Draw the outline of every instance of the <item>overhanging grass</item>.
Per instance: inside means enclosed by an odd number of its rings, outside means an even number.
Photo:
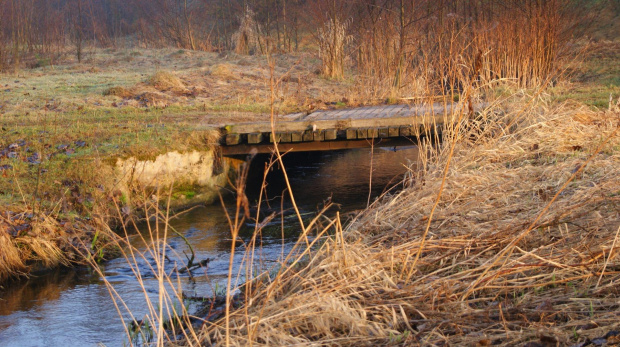
[[[230,314],[230,331],[224,319],[204,325],[201,331],[202,343],[224,344],[229,335],[231,345],[392,345],[520,345],[528,342],[570,345],[599,338],[608,342],[617,341],[619,291],[616,283],[620,267],[620,222],[617,197],[620,190],[620,142],[617,105],[613,110],[596,112],[583,108],[534,106],[533,100],[518,99],[513,103],[498,105],[504,112],[494,112],[492,107],[483,113],[480,124],[471,123],[455,132],[448,131],[443,145],[436,150],[429,147],[422,172],[413,171],[403,191],[385,198],[357,216],[345,231],[341,231],[336,220],[332,232],[307,260],[283,267],[278,276],[272,273],[244,286],[237,309]]]

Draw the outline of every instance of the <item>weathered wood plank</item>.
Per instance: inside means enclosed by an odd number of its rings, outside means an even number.
[[[369,128],[368,131],[368,138],[372,138],[372,139],[380,137],[379,136],[378,128]]]
[[[335,129],[326,129],[323,131],[324,135],[324,139],[325,141],[336,140],[337,138],[337,130]]]
[[[248,133],[248,143],[251,144],[257,144],[262,142],[263,138],[263,137],[262,133],[258,132],[259,133]]]
[[[312,131],[310,130],[305,130],[303,134],[303,141],[305,142],[309,142],[314,140],[314,135]]]
[[[281,143],[287,143],[292,142],[292,137],[291,132],[276,132],[275,135],[276,142]],[[270,133],[269,138],[269,142],[272,143],[274,142],[274,138],[272,133]]]
[[[231,145],[236,145],[240,143],[241,141],[241,135],[239,134],[227,134],[225,138],[225,141],[226,145],[230,146]]]
[[[347,129],[346,130],[346,139],[349,140],[357,139],[357,129],[353,128],[349,128]]]
[[[357,131],[357,138],[360,139],[366,139],[368,136],[368,129],[366,128],[358,128]]]
[[[291,132],[291,142],[302,142],[303,140],[303,138],[304,132]]]
[[[313,140],[316,142],[320,141],[324,141],[324,132],[320,130],[316,131],[313,131]]]
[[[385,138],[389,137],[389,128],[387,127],[382,127],[378,129],[378,137],[381,138]]]
[[[390,118],[355,118],[334,120],[290,121],[280,121],[275,124],[276,128],[278,132],[303,131],[309,129],[314,125],[319,129],[335,129],[380,127],[399,126],[404,125],[419,124],[423,121],[421,117],[392,117]],[[271,132],[271,125],[267,122],[257,122],[255,123],[243,123],[228,125],[226,129],[228,133],[266,133]],[[429,123],[444,123],[444,115],[433,115],[426,117],[434,119]]]
[[[294,143],[282,143],[277,146],[281,152],[312,151],[326,151],[343,149],[362,148],[366,148],[371,146],[372,142],[364,139],[362,140],[340,141],[306,142]],[[224,146],[221,148],[223,156],[245,156],[254,149],[259,153],[271,153],[273,150],[273,144],[264,143],[256,145],[241,144],[236,146]],[[391,147],[394,146],[406,146],[411,145],[411,140],[403,138],[388,138],[386,139],[381,139],[381,146]]]
[[[369,117],[374,118],[387,118],[390,116],[389,115],[386,111],[388,106],[387,105],[385,106],[380,106],[373,109],[371,111],[369,114]]]

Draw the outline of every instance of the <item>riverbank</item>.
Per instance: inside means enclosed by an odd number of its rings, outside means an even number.
[[[171,153],[188,154],[217,146],[217,133],[213,126],[222,122],[239,122],[266,119],[269,106],[269,81],[272,73],[282,78],[275,88],[274,108],[279,113],[351,106],[385,102],[384,98],[366,98],[352,78],[336,81],[317,76],[318,61],[314,54],[300,53],[272,57],[246,56],[166,49],[156,50],[98,49],[90,52],[82,64],[68,58],[62,65],[40,67],[0,76],[3,98],[0,110],[0,177],[0,233],[4,244],[13,244],[14,251],[5,253],[0,262],[13,265],[0,265],[0,279],[28,271],[23,265],[32,261],[52,266],[75,258],[71,255],[76,238],[91,246],[97,243],[91,230],[105,230],[139,211],[141,196],[133,204],[127,190],[119,189],[117,176],[112,172],[119,161],[156,161],[158,157]],[[600,69],[617,59],[618,42],[600,42],[596,61],[586,66],[574,67],[578,79],[574,82],[562,82],[551,89],[552,98],[557,101],[569,90],[600,107],[608,92],[618,92],[614,68]],[[183,204],[202,195],[194,184],[179,183],[174,188],[173,195]],[[509,84],[491,91],[489,95],[514,92]],[[66,225],[84,225],[83,229],[71,227],[71,237],[63,234]],[[91,247],[91,253],[99,254],[100,247]],[[38,248],[39,240],[50,247]]]
[[[86,253],[100,254],[102,237],[90,230],[102,231],[119,225],[129,217],[141,217],[144,195],[151,196],[155,187],[166,185],[152,179],[161,177],[162,171],[151,166],[174,166],[180,160],[191,179],[181,176],[166,178],[167,185],[173,182],[172,199],[174,208],[212,202],[217,196],[216,190],[203,187],[227,184],[225,177],[212,181],[191,170],[225,174],[230,163],[220,163],[211,155],[219,140],[217,124],[266,120],[271,107],[269,81],[272,73],[283,78],[276,91],[275,107],[279,113],[345,106],[341,101],[348,82],[326,80],[316,74],[318,60],[311,54],[297,53],[268,58],[264,56],[241,56],[231,53],[196,52],[176,49],[110,49],[90,50],[81,64],[68,56],[58,65],[46,65],[0,75],[2,101],[0,107],[0,239],[7,251],[0,255],[0,281],[8,277],[27,273],[30,262],[51,266],[79,261],[74,255],[77,238],[92,250]],[[136,163],[144,174],[141,183],[151,180],[150,191],[140,191],[145,187],[127,187],[134,175]],[[71,225],[69,236],[65,235],[65,225]]]
[[[331,234],[307,260],[284,265],[278,273],[245,286],[243,304],[229,315],[229,325],[224,319],[203,326],[198,339],[204,343],[243,345],[337,344],[342,345],[529,345],[533,346],[617,343],[619,338],[618,293],[620,216],[620,101],[611,102],[608,110],[595,111],[585,108],[548,105],[537,98],[514,96],[492,107],[482,117],[480,127],[465,126],[448,136],[442,146],[428,157],[422,172],[412,172],[403,191],[383,199],[364,211],[342,232],[337,221],[322,230]]]

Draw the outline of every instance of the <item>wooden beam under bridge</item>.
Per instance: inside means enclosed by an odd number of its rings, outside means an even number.
[[[327,151],[348,149],[378,147],[393,147],[410,146],[418,144],[416,138],[401,137],[399,138],[381,138],[358,140],[324,141],[292,143],[279,143],[278,148],[281,153],[290,152]],[[235,146],[221,146],[221,155],[226,156],[241,156],[246,155],[254,150],[256,154],[272,153],[274,150],[274,144],[259,144],[253,145],[243,144]]]
[[[457,118],[460,112],[466,112],[461,104],[437,104],[428,105],[388,105],[339,110],[329,110],[319,111],[309,114],[295,114],[279,117],[273,125],[268,121],[222,125],[221,154],[227,156],[236,156],[248,154],[254,149],[260,153],[270,153],[273,149],[273,143],[277,142],[281,152],[292,151],[321,151],[368,147],[373,146],[401,146],[415,144],[420,137],[433,137],[441,132],[445,124],[450,124]]]

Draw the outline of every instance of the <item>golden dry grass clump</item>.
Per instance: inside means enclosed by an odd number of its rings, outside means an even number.
[[[0,282],[4,281],[10,276],[22,273],[26,270],[25,264],[24,263],[20,256],[20,252],[18,248],[16,248],[8,232],[8,227],[0,223]]]
[[[9,213],[0,211],[0,283],[10,278],[27,275],[30,270],[53,268],[62,265],[67,266],[73,263],[80,264],[85,263],[88,258],[96,259],[100,255],[108,256],[115,250],[107,243],[109,239],[108,229],[100,220],[94,221],[90,224],[82,222],[64,222],[64,226],[56,219],[42,213],[33,215],[30,211],[19,213]],[[104,230],[107,232],[98,232],[94,230]],[[11,218],[4,217],[12,214]],[[110,254],[106,254],[109,250]]]
[[[479,126],[469,123],[458,131],[446,131],[443,145],[436,149],[430,147],[421,172],[413,171],[405,189],[393,196],[385,198],[360,214],[343,232],[338,227],[306,261],[284,266],[278,276],[248,284],[245,289],[244,304],[230,315],[230,344],[235,345],[364,345],[393,344],[416,345],[520,345],[529,341],[544,345],[567,345],[601,337],[610,343],[617,340],[620,326],[620,241],[620,152],[619,115],[611,111],[602,112],[533,106],[531,100],[491,107],[478,118]],[[218,344],[227,339],[224,320],[204,326],[202,338]]]
[[[210,72],[211,75],[222,79],[232,80],[236,80],[237,78],[235,74],[233,73],[231,64],[223,63],[221,64],[217,64],[211,67]]]
[[[157,88],[161,90],[184,90],[185,86],[181,80],[176,76],[170,72],[166,71],[158,71],[148,79],[148,84]]]
[[[29,223],[13,222],[7,219],[0,222],[0,282],[17,275],[22,275],[26,273],[28,269],[28,264],[35,262],[46,267],[52,267],[61,264],[68,265],[68,261],[58,245],[58,236],[56,232],[59,228],[55,225],[49,223],[55,223],[45,217],[42,221]],[[13,226],[22,227],[13,232],[14,235],[8,234],[12,224],[17,224]]]
[[[119,86],[115,86],[108,89],[103,92],[104,97],[105,96],[115,96],[123,98],[129,98],[133,97],[133,93],[129,90],[123,87]]]

